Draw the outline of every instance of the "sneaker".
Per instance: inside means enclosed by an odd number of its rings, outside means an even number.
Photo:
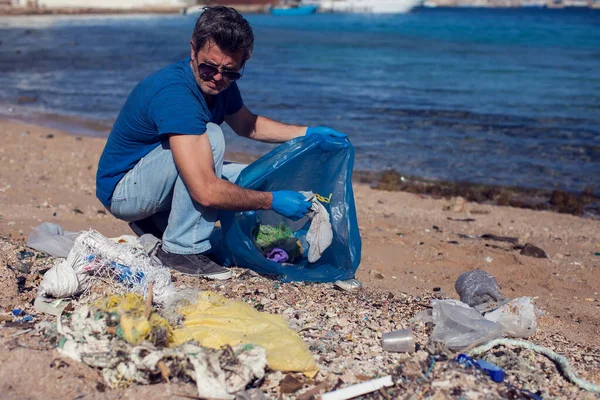
[[[170,253],[162,249],[162,246],[157,249],[156,254],[157,258],[166,266],[170,268],[178,271],[184,274],[203,277],[210,279],[221,280],[226,280],[231,278],[232,274],[229,270],[221,266],[213,261],[205,255],[201,254],[192,254],[186,255]]]

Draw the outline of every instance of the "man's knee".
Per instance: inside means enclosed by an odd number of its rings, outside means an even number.
[[[211,146],[212,152],[215,160],[224,158],[225,148],[225,141],[223,132],[220,126],[216,124],[212,123],[207,123],[207,132]]]

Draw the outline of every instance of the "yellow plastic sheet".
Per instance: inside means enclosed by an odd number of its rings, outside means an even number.
[[[173,330],[174,345],[178,345],[191,340],[196,340],[202,346],[217,349],[225,345],[254,344],[265,348],[269,367],[274,370],[303,372],[307,377],[314,377],[318,371],[318,367],[307,346],[299,335],[288,327],[287,323],[281,316],[258,312],[247,303],[231,300],[212,292],[200,292],[197,304],[186,306],[180,309],[180,313],[184,318],[184,328]]]

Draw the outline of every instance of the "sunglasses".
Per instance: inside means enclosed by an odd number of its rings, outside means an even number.
[[[214,66],[204,63],[200,63],[198,66],[199,75],[201,79],[206,80],[210,80],[215,76],[220,73],[223,79],[227,81],[235,81],[239,80],[242,76],[243,72],[243,67],[240,72],[229,71],[225,70],[221,70]]]

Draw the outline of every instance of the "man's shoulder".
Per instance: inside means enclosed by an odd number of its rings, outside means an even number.
[[[189,71],[188,72],[189,66],[187,60],[182,60],[169,65],[155,72],[140,82],[139,87],[144,89],[147,94],[153,95],[168,87],[176,87],[194,89],[190,82]]]

